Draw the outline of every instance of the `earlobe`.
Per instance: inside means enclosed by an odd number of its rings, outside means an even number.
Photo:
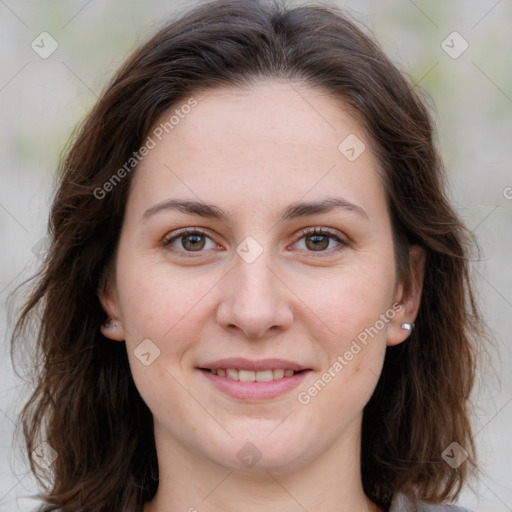
[[[423,288],[426,255],[424,249],[417,245],[409,247],[410,274],[409,279],[410,286],[405,287],[403,283],[399,283],[395,296],[395,300],[401,307],[389,325],[387,341],[387,346],[392,346],[397,345],[403,342],[410,336],[414,329],[414,322],[419,310]]]
[[[104,336],[112,340],[117,341],[124,341],[125,338],[124,331],[120,322],[113,320],[109,318],[108,320],[101,325],[100,330]]]

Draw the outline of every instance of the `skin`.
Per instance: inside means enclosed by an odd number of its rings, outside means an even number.
[[[380,510],[363,494],[359,463],[362,410],[374,391],[381,370],[386,347],[404,342],[409,334],[400,324],[414,322],[419,306],[425,257],[418,247],[410,248],[412,289],[407,296],[396,274],[390,220],[377,164],[365,134],[334,97],[303,84],[264,80],[249,87],[213,89],[194,96],[199,104],[142,160],[132,182],[112,277],[98,291],[104,308],[117,327],[101,327],[104,335],[114,340],[125,341],[135,384],[153,414],[160,476],[159,490],[152,502],[145,505],[145,512],[177,510],[271,512]],[[298,387],[275,398],[257,402],[232,398],[217,390],[197,368],[201,363],[227,357],[244,357],[248,359],[280,358],[294,361],[312,369]],[[393,309],[393,304],[400,305],[394,316],[307,405],[299,402],[298,395],[319,379],[365,328],[375,325],[381,314]],[[314,201],[339,196],[365,210],[338,209],[278,223],[279,216],[286,207],[298,201]],[[167,209],[143,219],[144,211],[171,197],[205,202],[222,208],[229,217],[223,221]],[[171,246],[163,244],[183,228],[201,228],[207,234],[202,250],[190,251],[190,238],[174,238]],[[352,163],[338,149],[339,143],[354,133],[368,148]],[[236,247],[248,236],[255,238],[263,252],[250,264],[237,254]],[[144,338],[159,348],[160,356],[146,367],[133,353]],[[246,467],[236,454],[249,441],[262,456],[253,468]],[[316,238],[317,246],[303,229],[330,228],[348,245],[339,244],[334,238]]]

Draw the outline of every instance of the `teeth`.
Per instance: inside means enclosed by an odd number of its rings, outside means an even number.
[[[238,370],[234,369],[226,369],[226,377],[232,380],[239,380],[238,377]]]
[[[230,368],[226,369],[216,369],[210,370],[213,374],[233,380],[244,382],[266,382],[280,379],[284,377],[291,377],[295,372],[294,370],[286,369],[278,369],[257,371],[233,369]]]
[[[259,371],[255,372],[255,380],[259,382],[263,382],[270,381],[274,380],[273,371],[271,370],[266,370],[262,371]]]
[[[285,374],[285,370],[283,369],[275,369],[271,372],[273,373],[273,377],[274,379],[278,379],[283,378]]]
[[[238,377],[241,382],[248,382],[255,381],[256,379],[256,372],[254,371],[242,370],[238,370]]]

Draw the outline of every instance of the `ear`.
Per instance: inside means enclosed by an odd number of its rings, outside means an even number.
[[[424,275],[424,271],[426,256],[424,249],[418,245],[414,245],[409,248],[410,274],[410,289],[406,291],[404,283],[399,283],[396,290],[393,304],[400,305],[396,309],[396,314],[390,322],[388,330],[387,343],[388,346],[393,346],[403,342],[409,337],[412,331],[402,328],[402,324],[413,324],[419,311],[423,286]]]
[[[125,331],[121,319],[120,311],[115,282],[111,276],[104,274],[101,280],[98,289],[98,296],[104,311],[106,312],[107,316],[105,323],[101,325],[100,329],[103,335],[111,340],[120,341],[124,341],[125,337]]]

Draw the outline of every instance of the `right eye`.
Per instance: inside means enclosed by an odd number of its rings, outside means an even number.
[[[211,249],[219,246],[215,242],[202,231],[197,228],[187,228],[176,233],[172,233],[163,240],[163,246],[171,248],[173,251],[182,253],[203,252],[203,249]],[[211,246],[207,247],[207,246],[209,241]]]

